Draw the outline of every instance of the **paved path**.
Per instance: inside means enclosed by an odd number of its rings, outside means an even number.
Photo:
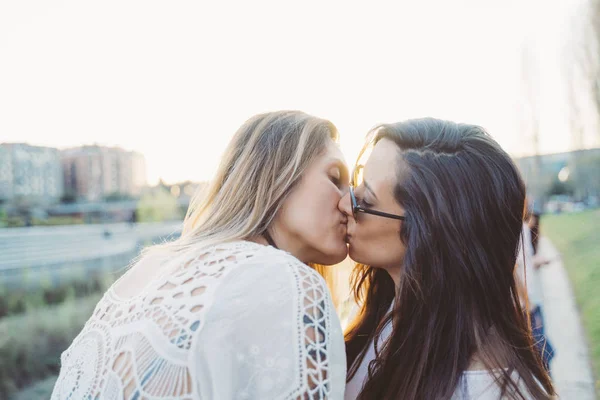
[[[588,347],[585,335],[579,317],[579,313],[570,283],[562,261],[556,248],[546,237],[540,237],[540,255],[553,261],[549,264],[540,268],[539,277],[543,290],[543,308],[547,334],[556,351],[556,355],[551,363],[551,373],[560,398],[568,400],[595,400],[594,383]]]

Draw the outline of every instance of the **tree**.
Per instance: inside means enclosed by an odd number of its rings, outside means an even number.
[[[564,57],[565,63],[565,79],[567,86],[571,131],[571,140],[573,149],[578,150],[588,147],[586,133],[592,133],[589,138],[592,145],[600,144],[600,130],[596,126],[600,121],[600,0],[591,0],[582,5],[572,22],[575,28],[567,46],[567,52]]]
[[[137,205],[137,222],[160,222],[180,219],[181,217],[178,204],[176,199],[168,190],[163,187],[158,186],[142,195]]]
[[[521,77],[523,90],[522,103],[519,108],[521,127],[525,137],[525,145],[533,155],[533,161],[527,183],[530,200],[534,201],[543,207],[545,187],[542,177],[542,169],[540,153],[540,127],[539,92],[540,82],[536,79],[539,75],[538,64],[535,53],[532,46],[527,42],[521,50]]]
[[[125,194],[118,192],[114,192],[105,196],[104,199],[107,202],[114,202],[130,200],[133,198],[127,194]]]
[[[568,181],[564,182],[560,181],[557,177],[552,183],[548,191],[548,195],[550,196],[557,195],[571,195],[575,192],[572,186]]]
[[[585,200],[590,196],[598,196],[600,193],[600,174],[597,172],[600,171],[600,155],[590,154],[582,154],[577,157],[576,167],[572,173],[575,186],[575,192],[578,198]]]

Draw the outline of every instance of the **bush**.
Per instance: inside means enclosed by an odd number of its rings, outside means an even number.
[[[50,398],[55,384],[58,376],[52,376],[44,380],[37,382],[24,390],[19,392],[12,396],[12,400],[46,400]]]
[[[159,187],[142,195],[138,203],[136,212],[138,222],[160,222],[177,220],[181,219],[181,217],[177,200],[168,190]]]
[[[99,274],[84,280],[70,282],[59,286],[47,286],[38,291],[27,291],[23,290],[15,291],[6,291],[0,294],[0,318],[21,314],[32,310],[41,308],[51,305],[56,305],[72,299],[86,297],[93,294],[102,293],[106,290],[115,279],[115,275],[101,275]]]
[[[36,309],[23,314],[4,318],[0,321],[0,398],[6,399],[17,391],[26,387],[33,383],[57,374],[60,368],[60,356],[80,331],[87,320],[91,315],[95,306],[101,297],[100,293],[80,299],[71,299],[59,305]]]
[[[26,224],[24,219],[20,217],[14,216],[10,217],[7,217],[5,223],[6,227],[24,227]]]
[[[32,220],[32,224],[38,226],[52,226],[73,225],[79,225],[84,223],[83,217],[59,216],[52,216],[45,219],[41,219],[33,218]]]

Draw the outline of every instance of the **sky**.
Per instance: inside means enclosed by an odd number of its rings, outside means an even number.
[[[282,109],[298,109],[331,120],[340,130],[342,151],[351,164],[368,130],[379,123],[429,116],[482,125],[513,155],[531,154],[528,105],[533,97],[540,120],[541,153],[570,151],[562,60],[573,14],[583,0],[461,1],[440,0],[352,1],[205,1],[105,0],[97,3],[78,0],[17,0],[0,2],[0,142],[21,142],[63,148],[95,143],[139,151],[146,156],[148,183],[209,180],[230,137],[245,120],[256,113]],[[528,57],[529,84],[523,85],[523,56]]]

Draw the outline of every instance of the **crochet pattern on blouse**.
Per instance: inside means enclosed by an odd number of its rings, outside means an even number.
[[[251,242],[239,241],[204,248],[153,280],[135,296],[128,298],[118,297],[114,288],[127,273],[107,291],[80,333],[61,357],[61,370],[51,400],[108,399],[138,400],[176,399],[342,399],[344,390],[346,369],[343,334],[325,282],[318,273],[286,252]]]

